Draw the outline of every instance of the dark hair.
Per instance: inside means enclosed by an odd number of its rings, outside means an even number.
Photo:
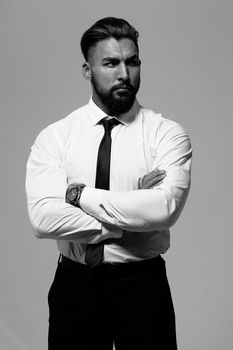
[[[118,40],[125,38],[131,39],[135,44],[138,51],[138,40],[139,34],[134,27],[129,24],[126,20],[112,17],[107,17],[98,21],[87,30],[83,35],[80,42],[83,55],[86,61],[88,59],[89,49],[95,46],[99,41],[108,39],[112,37]]]

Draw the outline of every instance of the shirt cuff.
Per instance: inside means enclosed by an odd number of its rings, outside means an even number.
[[[123,234],[123,230],[116,226],[118,219],[110,217],[108,213],[104,209],[102,204],[105,196],[110,192],[106,190],[92,188],[88,187],[85,187],[82,192],[80,199],[79,204],[82,210],[88,214],[94,217],[98,220],[102,222],[102,233],[103,239],[114,238],[121,238]]]

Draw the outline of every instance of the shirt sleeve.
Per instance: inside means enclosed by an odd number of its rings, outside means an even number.
[[[30,220],[35,233],[38,238],[46,238],[59,240],[78,241],[81,243],[97,243],[106,238],[119,238],[122,234],[122,230],[114,226],[108,224],[102,223],[97,219],[89,215],[79,208],[77,208],[65,202],[65,195],[68,184],[67,181],[67,175],[63,166],[63,160],[64,148],[56,132],[50,126],[40,133],[32,147],[30,155],[27,163],[26,184],[26,188],[28,211]]]
[[[157,153],[153,168],[158,168],[166,171],[166,177],[160,185],[151,189],[128,191],[121,192],[100,190],[91,188],[85,188],[82,194],[80,202],[82,209],[86,212],[102,222],[110,223],[116,225],[125,230],[139,232],[169,229],[177,220],[183,208],[187,198],[190,186],[191,176],[191,162],[192,152],[190,140],[188,136],[182,128],[176,122],[170,122],[169,126],[161,127],[156,136],[156,149]]]

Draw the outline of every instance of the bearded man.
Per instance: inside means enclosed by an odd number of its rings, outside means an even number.
[[[174,309],[166,273],[165,261],[161,256],[170,246],[170,228],[177,220],[184,206],[189,191],[192,152],[189,137],[177,123],[139,105],[136,97],[140,84],[140,72],[141,62],[139,57],[138,32],[124,19],[108,17],[98,21],[85,32],[81,39],[81,47],[84,58],[83,75],[91,83],[92,95],[88,104],[76,110],[65,118],[49,126],[39,134],[32,148],[27,165],[26,185],[29,216],[37,237],[56,240],[60,255],[54,280],[48,294],[49,312],[49,350],[70,349],[92,349],[111,350],[114,343],[116,350],[156,349],[177,350]]]

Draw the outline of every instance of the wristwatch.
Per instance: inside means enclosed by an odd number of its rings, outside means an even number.
[[[72,184],[68,186],[66,193],[66,202],[77,207],[80,207],[79,201],[83,190],[86,185],[84,184]]]

